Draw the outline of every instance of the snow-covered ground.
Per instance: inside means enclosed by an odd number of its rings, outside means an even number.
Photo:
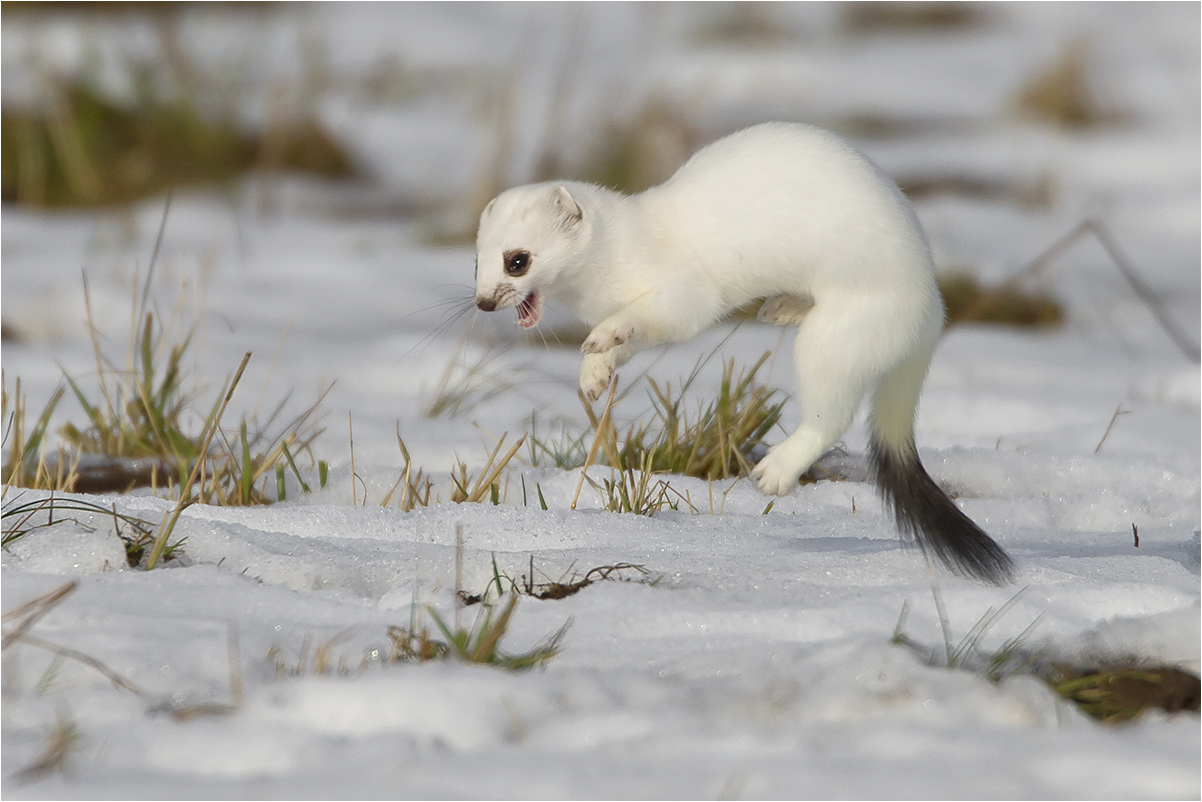
[[[574,391],[578,351],[513,327],[511,313],[468,313],[471,246],[433,244],[462,217],[496,153],[498,107],[512,105],[510,181],[523,181],[546,137],[582,141],[651,98],[668,98],[704,140],[758,119],[789,118],[836,126],[871,117],[897,130],[855,142],[899,179],[947,176],[1050,188],[1050,204],[1030,206],[1010,197],[924,196],[916,205],[940,263],[998,283],[1088,216],[1101,220],[1178,325],[1199,341],[1199,6],[1031,4],[977,7],[981,21],[950,30],[851,31],[841,6],[777,6],[783,36],[735,41],[728,6],[334,5],[229,17],[201,9],[184,18],[181,40],[201,62],[234,64],[249,106],[281,76],[295,85],[317,46],[327,78],[320,109],[371,178],[349,188],[302,180],[249,182],[232,191],[177,193],[168,216],[155,293],[166,315],[178,298],[201,322],[193,346],[196,372],[213,394],[247,349],[255,353],[228,418],[270,407],[290,389],[299,412],[333,380],[316,455],[332,463],[328,487],[267,508],[189,508],[180,520],[183,558],[151,573],[127,569],[110,521],[87,517],[30,533],[3,551],[2,595],[5,612],[74,578],[79,587],[29,632],[100,661],[147,692],[118,689],[93,668],[19,642],[4,650],[3,791],[6,797],[615,797],[1195,798],[1201,793],[1198,716],[1151,714],[1121,728],[1098,725],[1023,673],[997,683],[889,642],[905,605],[904,633],[940,655],[944,645],[930,586],[938,585],[955,639],[1021,592],[979,645],[987,655],[1030,627],[1023,646],[1046,662],[1138,658],[1199,670],[1200,380],[1198,365],[1177,349],[1095,239],[1080,241],[1032,283],[1065,303],[1066,325],[1049,333],[966,326],[949,331],[936,354],[918,415],[917,437],[927,469],[1019,563],[1016,585],[994,589],[926,569],[919,554],[902,546],[864,475],[864,427],[853,426],[839,460],[851,479],[805,486],[770,509],[751,484],[666,477],[693,504],[649,518],[605,512],[588,484],[570,512],[580,473],[514,463],[502,506],[440,504],[408,513],[378,505],[402,470],[396,430],[446,499],[456,457],[477,470],[496,435],[585,423]],[[83,271],[108,354],[124,360],[132,281],[148,262],[164,203],[156,198],[129,210],[42,213],[3,208],[3,322],[23,336],[2,346],[6,383],[19,377],[36,411],[67,371],[90,381],[95,361],[84,323]],[[560,656],[525,674],[457,663],[387,664],[389,625],[408,626],[414,600],[452,615],[456,526],[462,525],[464,588],[483,591],[493,571],[552,578],[624,561],[647,568],[558,601],[522,600],[504,647],[524,651],[571,619]],[[28,92],[21,58],[66,65],[155,50],[151,26],[8,17],[3,26],[4,102]],[[1020,119],[1011,109],[1021,85],[1081,41],[1097,95],[1120,121],[1078,132]],[[715,328],[692,343],[638,357],[621,375],[677,381],[717,347],[693,387],[699,397],[715,392],[723,356],[745,364],[786,344],[778,330],[749,323]],[[453,360],[481,365],[496,393],[456,418],[422,416]],[[36,778],[18,774],[44,751],[58,719],[78,733],[61,770]],[[356,671],[278,678],[277,659],[293,664],[330,639],[330,654]],[[155,707],[229,702],[231,659],[245,688],[236,712],[179,721]],[[139,493],[99,500],[155,522],[172,504]],[[617,409],[624,422],[650,407],[640,386]],[[789,359],[771,358],[764,377],[789,390]],[[546,112],[566,69],[566,113]],[[551,309],[546,328],[568,333],[572,321]],[[55,419],[81,421],[79,410],[64,401]],[[359,483],[352,495],[349,416]]]

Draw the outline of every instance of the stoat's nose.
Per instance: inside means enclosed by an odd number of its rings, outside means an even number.
[[[480,310],[488,312],[494,311],[497,305],[495,299],[491,298],[485,298],[477,297],[475,301],[476,305]]]

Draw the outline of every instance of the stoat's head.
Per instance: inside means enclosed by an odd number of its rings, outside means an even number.
[[[584,211],[564,186],[552,184],[539,184],[511,188],[492,200],[481,214],[477,239],[475,304],[483,311],[514,307],[518,310],[518,323],[526,329],[537,324],[543,312],[547,295],[562,272],[571,266],[584,216]]]

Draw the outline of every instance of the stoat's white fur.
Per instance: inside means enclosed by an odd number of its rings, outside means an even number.
[[[756,465],[753,474],[764,493],[785,494],[797,486],[799,476],[846,431],[865,394],[872,391],[871,426],[874,450],[907,457],[922,471],[912,440],[913,416],[944,317],[929,248],[914,212],[894,182],[837,135],[803,124],[768,123],[737,132],[700,150],[664,184],[633,196],[570,181],[514,187],[495,198],[482,213],[477,240],[476,301],[483,310],[517,306],[522,325],[536,324],[548,299],[564,304],[593,329],[584,343],[579,386],[590,399],[599,398],[617,368],[643,347],[688,340],[731,311],[755,299],[767,299],[759,316],[777,324],[799,326],[794,351],[799,384],[800,426]],[[987,578],[998,579],[1010,563],[1006,562]],[[989,572],[957,565],[969,573]]]

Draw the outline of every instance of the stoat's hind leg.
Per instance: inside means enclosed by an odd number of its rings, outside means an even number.
[[[814,306],[813,299],[808,296],[778,295],[766,298],[757,314],[757,319],[770,324],[781,326],[799,325],[804,317]]]
[[[797,429],[784,440],[771,448],[750,473],[765,494],[787,495],[796,487],[799,476],[844,434],[851,422],[867,389],[876,385],[882,372],[892,367],[905,356],[906,338],[890,336],[890,331],[898,329],[896,303],[888,294],[861,294],[845,293],[809,310],[799,328],[794,351],[799,386],[797,398],[802,416]]]

